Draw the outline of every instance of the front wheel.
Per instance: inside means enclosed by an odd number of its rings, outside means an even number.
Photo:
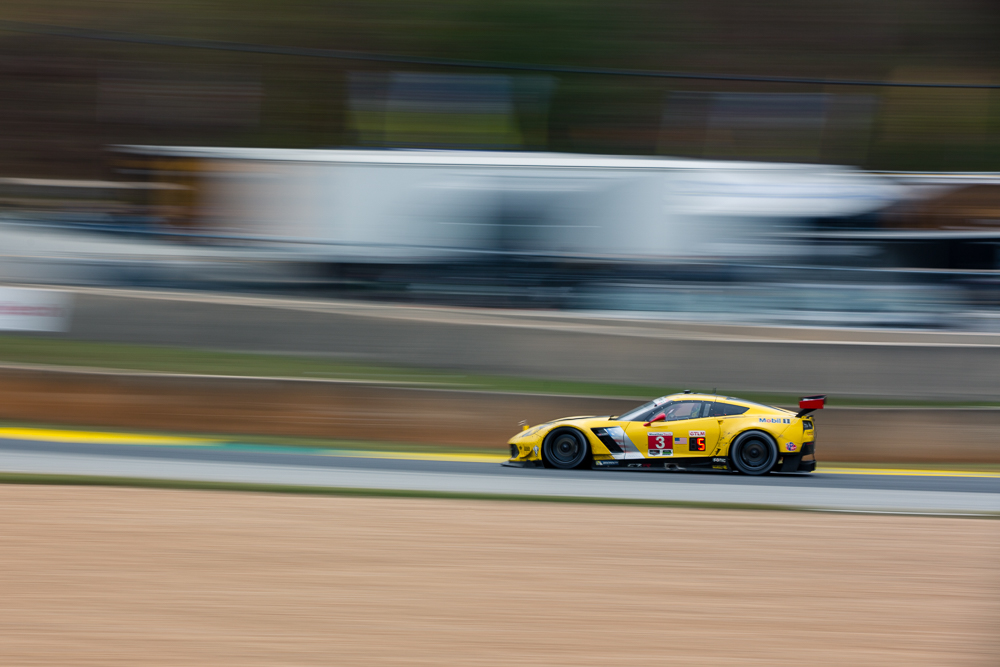
[[[752,431],[739,436],[733,444],[730,450],[730,459],[736,469],[741,472],[748,475],[762,475],[771,471],[776,464],[779,456],[777,446],[771,437],[762,432]]]
[[[564,469],[572,469],[582,466],[587,459],[589,452],[589,448],[584,436],[574,429],[561,429],[549,434],[543,445],[543,460],[555,468]]]

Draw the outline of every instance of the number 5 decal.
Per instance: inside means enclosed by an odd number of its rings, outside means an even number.
[[[689,451],[706,451],[706,431],[689,431]]]

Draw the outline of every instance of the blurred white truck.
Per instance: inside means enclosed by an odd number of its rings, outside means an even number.
[[[799,252],[785,231],[798,228],[804,221],[856,216],[881,209],[900,198],[900,187],[883,178],[846,167],[541,153],[403,150],[297,150],[242,148],[119,146],[122,157],[145,165],[152,176],[170,181],[183,172],[198,192],[193,201],[195,225],[200,230],[275,241],[313,260],[352,263],[406,263],[447,262],[498,253],[522,256],[663,262],[781,256]]]

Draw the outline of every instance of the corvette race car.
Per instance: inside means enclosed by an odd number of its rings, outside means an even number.
[[[825,395],[801,398],[797,412],[731,397],[685,392],[655,399],[620,416],[574,417],[560,419],[525,429],[509,440],[511,459],[503,464],[517,467],[594,468],[658,468],[671,470],[706,469],[732,471],[759,476],[771,472],[812,472],[816,469],[814,421],[808,415],[825,406]]]

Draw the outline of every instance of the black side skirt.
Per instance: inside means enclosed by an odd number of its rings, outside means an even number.
[[[664,469],[668,468],[702,470],[708,469],[729,470],[724,457],[709,457],[665,457],[657,459],[602,460],[593,462],[591,467],[596,470],[609,469]]]

